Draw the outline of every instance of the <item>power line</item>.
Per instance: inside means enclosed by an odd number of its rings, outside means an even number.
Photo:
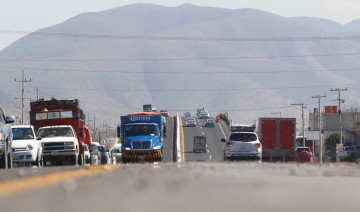
[[[256,108],[238,109],[230,109],[226,108],[220,109],[214,109],[211,111],[218,112],[224,111],[235,112],[246,112],[253,111],[270,110],[283,109],[287,108],[291,108],[291,106],[279,106],[277,107],[260,108]],[[142,106],[141,108],[139,107],[126,106],[114,104],[107,104],[96,102],[97,103],[82,101],[83,103],[85,102],[89,104],[100,105],[104,106],[120,108],[124,108],[138,110],[142,110]],[[197,110],[193,108],[191,109],[181,109],[171,108],[167,108],[168,110],[173,111],[188,111]]]
[[[238,91],[259,90],[265,90],[286,89],[296,89],[313,88],[317,88],[328,87],[339,86],[337,85],[313,85],[315,86],[309,85],[311,86],[299,86],[277,87],[266,87],[238,88],[227,88],[205,89],[137,89],[105,88],[84,88],[62,87],[37,87],[35,88],[40,88],[48,90],[64,90],[71,89],[69,90],[91,91],[109,91],[130,92],[183,92],[208,92],[229,91]],[[345,84],[348,86],[359,86],[360,84],[356,83],[357,84]]]
[[[58,37],[62,37],[89,38],[94,38],[124,40],[138,40],[161,41],[201,41],[224,42],[275,42],[298,41],[332,41],[359,40],[360,36],[320,36],[298,37],[242,37],[209,37],[189,36],[185,37],[181,36],[146,36],[132,35],[126,36],[118,35],[114,35],[86,34],[64,33],[44,32],[40,31],[32,32],[24,31],[4,30],[0,30],[0,34],[22,34],[30,36]]]
[[[96,73],[106,73],[129,74],[205,74],[203,73],[210,74],[264,74],[287,73],[301,73],[324,72],[334,72],[355,71],[360,70],[360,67],[356,68],[331,69],[323,69],[301,70],[289,70],[267,71],[185,71],[187,72],[181,71],[172,71],[174,72],[166,71],[130,71],[108,70],[98,70],[90,71],[92,70],[70,69],[62,69],[46,68],[46,69],[26,67],[0,67],[3,69],[20,69],[18,68],[25,69],[35,71],[50,71],[69,72],[73,72]]]
[[[124,61],[178,61],[201,60],[227,60],[250,59],[258,59],[281,58],[292,58],[315,57],[321,57],[344,56],[359,56],[359,54],[357,53],[350,53],[346,54],[342,53],[344,54],[321,54],[299,55],[290,55],[256,56],[252,56],[230,57],[205,57],[183,58],[120,58],[98,59],[0,59],[0,61],[15,62],[21,62],[19,61],[28,62],[101,62]]]

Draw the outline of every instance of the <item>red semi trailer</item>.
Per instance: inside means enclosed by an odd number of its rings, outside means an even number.
[[[75,142],[73,150],[77,152],[78,158],[73,162],[83,165],[86,163],[90,163],[91,159],[84,156],[85,144],[90,148],[92,143],[91,133],[89,128],[85,126],[84,121],[85,117],[77,99],[65,100],[58,100],[53,98],[49,100],[41,99],[30,103],[30,124],[34,126],[35,130],[37,131],[41,128],[49,127],[49,126],[61,128],[68,127],[72,127],[74,132],[75,132],[78,143]],[[61,163],[61,158],[64,158],[71,147],[69,146],[68,142],[57,141],[54,138],[50,139],[45,138],[39,141],[42,143],[42,150],[43,154],[44,160],[54,161],[57,163]]]
[[[258,127],[258,135],[262,144],[262,161],[273,161],[277,160],[286,161],[291,161],[295,160],[296,134],[296,118],[259,118]]]

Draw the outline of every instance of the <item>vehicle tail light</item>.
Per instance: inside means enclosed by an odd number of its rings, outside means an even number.
[[[255,144],[259,149],[261,147],[261,143],[257,143]]]

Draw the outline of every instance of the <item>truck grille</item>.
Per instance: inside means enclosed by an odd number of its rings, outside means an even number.
[[[133,149],[137,150],[140,149],[150,149],[151,145],[151,141],[133,141],[132,143]]]
[[[43,151],[47,151],[60,150],[73,149],[74,147],[74,145],[64,144],[69,142],[50,142],[48,143],[43,143]]]

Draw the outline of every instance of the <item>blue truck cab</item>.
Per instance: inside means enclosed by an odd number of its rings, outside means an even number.
[[[162,116],[158,113],[154,112],[138,112],[136,113],[129,114],[126,116],[121,116],[120,133],[120,138],[122,145],[122,161],[124,162],[137,161],[142,159],[146,161],[161,161],[163,153],[163,124],[163,120]]]

